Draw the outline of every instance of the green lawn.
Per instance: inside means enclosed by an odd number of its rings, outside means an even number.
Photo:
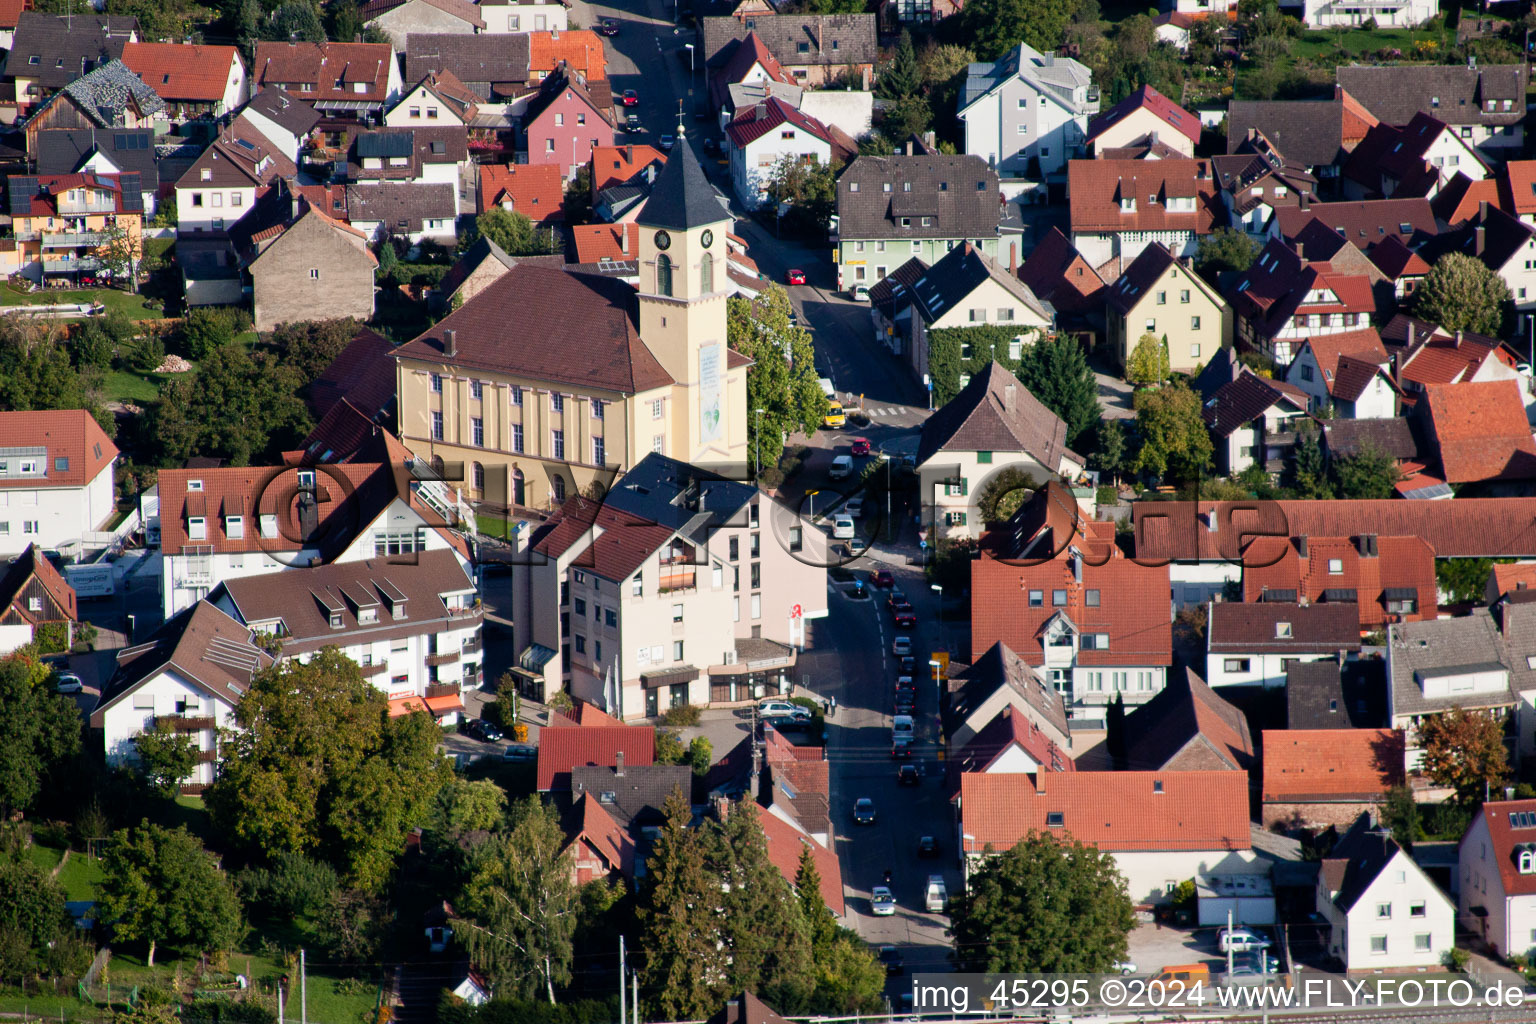
[[[158,396],[160,382],[171,375],[165,374],[141,375],[130,371],[113,369],[104,373],[104,391],[108,399],[132,403],[143,406],[155,400]]]
[[[33,863],[47,871],[51,872],[61,859],[63,851],[57,848],[43,845],[35,841],[26,848],[26,858]]]
[[[59,872],[58,879],[64,890],[66,899],[72,901],[89,901],[96,899],[96,889],[103,877],[99,859],[77,851],[72,853]]]
[[[163,312],[147,307],[144,296],[113,289],[65,290],[61,289],[42,289],[28,294],[7,283],[0,282],[0,305],[42,305],[93,302],[101,302],[109,311],[121,310],[133,319],[138,320],[163,318]]]
[[[1385,28],[1374,31],[1359,29],[1343,30],[1325,29],[1302,32],[1291,48],[1291,55],[1296,58],[1316,59],[1339,48],[1358,57],[1374,55],[1382,50],[1398,49],[1405,61],[1417,59],[1434,62],[1442,52],[1438,47],[1421,55],[1416,52],[1416,44],[1420,41],[1434,41],[1441,47],[1454,40],[1451,33],[1438,33],[1409,29],[1394,29]]]
[[[175,238],[167,238],[161,239],[152,238],[144,240],[144,253],[146,257],[164,257],[175,244]]]

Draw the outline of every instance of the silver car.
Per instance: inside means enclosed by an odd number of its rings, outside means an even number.
[[[871,898],[871,911],[876,916],[894,916],[896,908],[896,902],[892,893],[888,887],[882,885],[873,887]]]

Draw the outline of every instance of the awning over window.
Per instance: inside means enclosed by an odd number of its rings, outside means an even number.
[[[663,671],[651,673],[642,673],[640,677],[643,688],[648,689],[694,681],[699,677],[699,670],[691,665]]]
[[[1418,595],[1416,588],[1385,588],[1383,593],[1384,599],[1389,601],[1404,600],[1417,600]]]
[[[542,672],[544,668],[555,655],[556,651],[540,644],[532,643],[519,655],[518,666],[528,671],[537,673]]]

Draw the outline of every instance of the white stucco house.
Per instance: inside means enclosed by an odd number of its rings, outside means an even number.
[[[778,97],[769,97],[760,103],[740,110],[732,121],[725,126],[733,188],[738,198],[747,206],[755,209],[768,201],[768,187],[776,166],[785,158],[801,163],[832,164],[834,148],[832,133],[826,126]]]
[[[1069,159],[1082,156],[1089,120],[1100,111],[1100,94],[1087,67],[1075,59],[1038,52],[1024,42],[998,62],[969,64],[957,115],[965,127],[965,153],[983,157],[1004,178],[1059,174]]]
[[[89,412],[82,410],[0,412],[0,559],[15,556],[34,544],[45,551],[89,539],[88,535],[107,527],[115,514],[114,471],[118,450]]]
[[[1457,884],[1458,911],[1462,925],[1483,939],[1498,956],[1527,955],[1536,945],[1536,800],[1490,801],[1480,807],[1460,845]]]
[[[1369,814],[1363,814],[1320,863],[1315,905],[1330,927],[1329,952],[1343,961],[1349,973],[1440,967],[1446,952],[1454,946],[1455,904]]]
[[[1208,614],[1206,678],[1212,687],[1235,686],[1284,687],[1289,664],[1319,661],[1341,661],[1358,655],[1361,647],[1358,613],[1354,604],[1299,604],[1267,601],[1261,602],[1210,602]]]

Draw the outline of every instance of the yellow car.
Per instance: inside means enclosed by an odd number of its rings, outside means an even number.
[[[828,408],[824,418],[824,426],[828,428],[843,428],[846,423],[846,414],[841,404],[835,401],[829,401]]]

